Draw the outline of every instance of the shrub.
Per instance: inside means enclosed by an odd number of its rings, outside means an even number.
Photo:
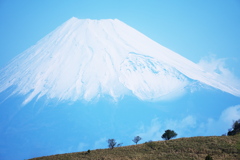
[[[121,147],[123,143],[119,143],[118,142],[117,147]]]
[[[165,132],[162,136],[163,139],[168,140],[169,140],[177,136],[177,132],[176,134],[173,130],[168,130],[170,129],[166,130]]]
[[[236,135],[238,133],[240,133],[240,119],[236,121],[235,121],[232,126],[232,128],[228,131],[227,135],[229,136]]]
[[[205,160],[213,160],[213,158],[209,155],[208,154],[205,158]]]

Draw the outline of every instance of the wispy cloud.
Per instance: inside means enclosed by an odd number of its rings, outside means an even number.
[[[156,118],[152,119],[151,124],[148,126],[144,125],[140,126],[139,130],[138,131],[138,135],[142,137],[143,139],[147,141],[152,140],[161,140],[161,137],[165,130],[170,129],[176,131],[180,137],[186,136],[190,136],[189,132],[190,130],[195,128],[196,126],[196,118],[191,115],[189,115],[181,119],[170,119],[163,121],[160,120],[160,118]]]
[[[96,149],[100,148],[104,148],[105,145],[107,148],[107,139],[108,138],[104,137],[102,138],[101,138],[94,143],[94,147],[92,148]]]
[[[227,83],[229,83],[234,87],[240,89],[240,78],[237,77],[231,70],[228,66],[227,64],[227,60],[231,60],[227,58],[217,58],[216,55],[212,54],[211,55],[204,57],[200,60],[198,64],[206,71],[212,74],[213,74],[219,78],[223,81]]]
[[[155,140],[159,140],[159,138],[160,138],[162,134],[161,132],[163,131],[163,127],[162,127],[161,123],[158,118],[153,118],[155,119],[152,119],[150,126],[143,125],[141,126],[140,127],[137,134],[138,135],[143,138],[144,141]]]
[[[78,145],[77,150],[79,151],[83,151],[87,149],[85,148],[89,146],[89,144],[80,142]]]
[[[240,105],[235,105],[237,106],[233,106],[226,109],[222,112],[220,119],[221,121],[225,122],[225,123],[230,125],[231,123],[232,125],[232,122],[239,119],[240,117]]]
[[[136,135],[138,135],[143,138],[144,141],[155,140],[161,140],[161,137],[165,130],[170,129],[175,131],[178,135],[178,137],[200,136],[222,135],[222,134],[226,133],[231,126],[235,120],[240,119],[240,105],[236,105],[238,106],[233,106],[229,107],[222,112],[218,119],[214,119],[210,117],[204,122],[200,121],[198,118],[192,115],[189,115],[181,119],[174,119],[160,120],[160,117],[152,119],[149,125],[141,125],[138,130]]]
[[[206,123],[201,123],[199,127],[198,133],[201,135],[218,135],[222,134],[227,133],[228,129],[232,127],[233,122],[239,119],[240,119],[240,105],[235,105],[237,106],[233,106],[229,107],[223,111],[218,119],[209,118]]]

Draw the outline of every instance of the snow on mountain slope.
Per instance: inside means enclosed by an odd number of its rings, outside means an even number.
[[[112,20],[89,20],[91,19],[81,20],[73,17],[62,25],[39,41],[37,44],[31,47],[16,57],[5,67],[0,70],[0,92],[4,91],[10,87],[14,86],[13,94],[28,95],[23,104],[26,104],[36,97],[38,99],[44,96],[50,99],[55,98],[62,100],[69,100],[74,101],[83,99],[89,101],[94,98],[98,98],[104,95],[109,95],[115,99],[128,94],[133,94],[144,100],[151,100],[158,99],[164,96],[182,89],[189,84],[190,79],[195,80],[234,95],[240,96],[240,86],[233,86],[220,78],[218,74],[211,74],[204,71],[201,67],[176,53],[160,45],[139,32],[120,21],[116,19]]]

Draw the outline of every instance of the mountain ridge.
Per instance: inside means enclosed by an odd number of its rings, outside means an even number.
[[[134,145],[129,146],[117,147],[113,149],[104,149],[90,150],[83,152],[67,153],[41,157],[35,158],[30,159],[32,160],[36,160],[73,159],[114,159],[118,160],[127,159],[177,159],[175,160],[182,159],[205,159],[206,156],[209,155],[214,159],[236,159],[240,158],[239,154],[240,148],[240,138],[239,140],[240,135],[236,135],[234,136],[218,136],[198,137],[180,138],[167,141],[158,141],[146,142],[142,144]]]

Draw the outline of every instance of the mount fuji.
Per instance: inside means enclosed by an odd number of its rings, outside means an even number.
[[[167,102],[162,100],[180,96],[184,93],[191,96],[191,101],[197,97],[211,98],[212,93],[217,93],[222,101],[224,97],[232,101],[227,105],[234,105],[239,102],[240,92],[240,85],[231,83],[219,74],[206,71],[199,65],[166,48],[129,26],[117,19],[95,20],[86,19],[82,20],[73,17],[28,49],[16,57],[7,65],[0,70],[0,129],[1,143],[0,158],[7,159],[31,158],[38,156],[98,148],[110,136],[114,136],[128,144],[125,136],[139,134],[144,138],[156,138],[158,131],[152,137],[148,135],[146,124],[156,125],[160,122],[155,119],[160,119],[155,113],[159,113],[161,119],[173,118],[176,113],[170,114],[168,108],[173,108],[178,103],[187,107],[175,108],[176,112],[184,117],[183,122],[196,130],[195,124],[197,120],[191,115],[184,114],[193,109],[197,113],[197,109],[181,98],[172,102]],[[135,120],[130,120],[131,113],[136,112],[144,109],[144,116],[142,113],[135,116]],[[222,105],[217,111],[220,115],[225,106]],[[162,110],[155,106],[164,106]],[[198,88],[199,92],[192,92]],[[197,105],[205,104],[203,101]]]
[[[110,96],[115,100],[127,94],[132,94],[143,100],[155,100],[178,91],[186,87],[193,80],[213,87],[240,97],[240,86],[232,86],[227,82],[223,81],[217,74],[211,74],[205,71],[199,66],[179,55],[153,41],[139,32],[118,20],[80,20],[76,18],[72,18],[42,39],[35,45],[25,51],[10,62],[6,67],[1,70],[0,83],[0,93],[12,86],[16,86],[11,94],[15,94],[28,95],[22,104],[26,104],[36,97],[38,99],[44,96],[51,99],[56,98],[60,100],[69,100],[74,101],[83,99],[87,101],[106,95]]]

